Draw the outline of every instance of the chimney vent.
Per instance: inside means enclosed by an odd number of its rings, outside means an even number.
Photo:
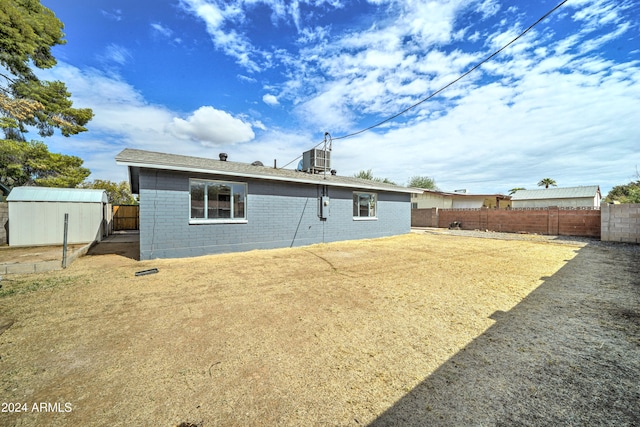
[[[219,153],[219,157],[220,161],[227,161],[227,157],[228,157],[227,153]]]

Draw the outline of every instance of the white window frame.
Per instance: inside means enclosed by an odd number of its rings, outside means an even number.
[[[378,194],[371,192],[353,192],[353,196],[358,196],[358,207],[359,205],[359,195],[367,195],[373,198],[374,202],[374,216],[360,216],[360,211],[358,208],[358,214],[356,217],[354,214],[353,219],[355,221],[376,221],[378,218],[377,213],[378,215],[378,209],[377,205],[378,199]],[[369,212],[371,209],[369,207]]]
[[[247,223],[247,205],[248,187],[247,183],[243,182],[228,181],[205,179],[189,178],[189,224],[218,224],[241,223]],[[231,187],[230,201],[231,211],[231,218],[191,218],[192,204],[191,195],[192,187],[192,183],[205,183],[204,199],[205,205],[204,209],[205,215],[208,215],[208,195],[207,186],[208,184],[217,185],[227,185]],[[244,216],[239,218],[235,217],[233,209],[233,185],[240,185],[244,187],[244,198],[243,202],[244,206]]]

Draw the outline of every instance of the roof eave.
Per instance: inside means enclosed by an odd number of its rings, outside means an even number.
[[[293,178],[283,176],[255,174],[241,172],[217,170],[218,169],[201,168],[173,165],[154,164],[141,162],[130,161],[116,158],[116,164],[132,167],[179,171],[223,175],[237,177],[288,182],[292,182],[308,184],[323,184],[323,180],[315,179]],[[418,194],[423,191],[413,188],[398,187],[394,188],[388,188],[380,186],[363,184],[354,184],[338,182],[332,182],[326,181],[325,185],[348,188],[369,189],[371,190],[406,193],[414,193]]]

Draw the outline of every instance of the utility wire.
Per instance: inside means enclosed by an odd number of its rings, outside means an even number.
[[[398,113],[375,124],[360,130],[349,134],[331,138],[334,140],[344,139],[355,136],[380,126],[404,114],[425,102],[431,99],[467,76],[492,59],[510,46],[529,32],[536,26],[543,21],[570,0],[564,0],[553,8],[532,24],[510,41],[454,80],[434,92],[425,98],[404,109]],[[303,157],[299,156],[282,167],[283,168]],[[322,141],[312,148],[316,148],[325,142]]]

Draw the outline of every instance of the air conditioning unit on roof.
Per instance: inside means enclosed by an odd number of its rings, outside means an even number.
[[[313,149],[303,153],[302,164],[302,170],[309,173],[316,173],[326,171],[330,171],[330,151],[328,151],[317,149]]]

